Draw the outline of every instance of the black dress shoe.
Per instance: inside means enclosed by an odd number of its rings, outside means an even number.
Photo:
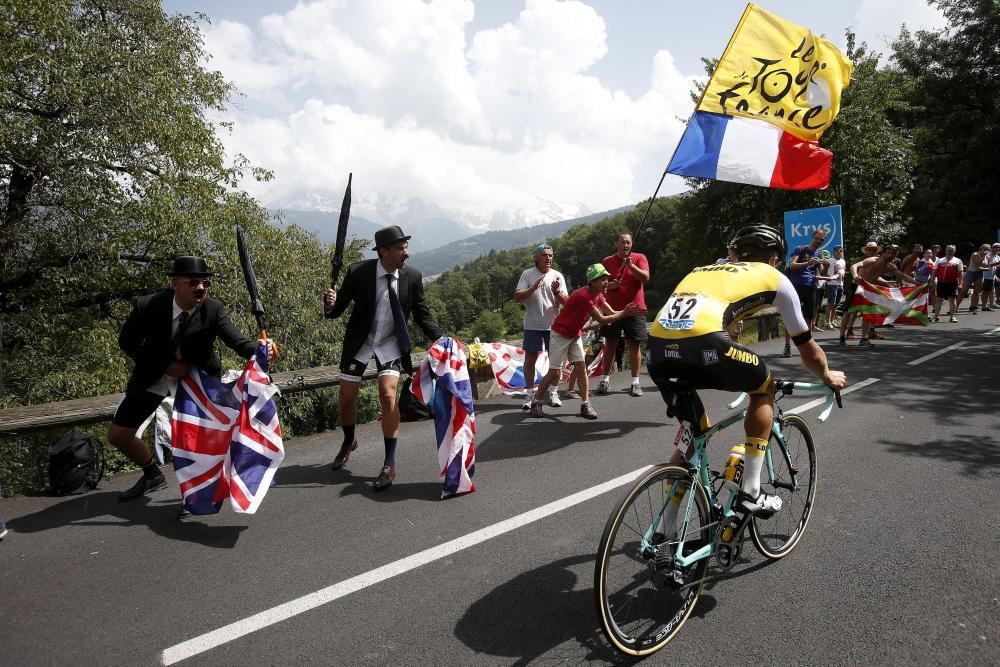
[[[396,475],[394,469],[388,466],[383,466],[375,480],[373,486],[373,490],[377,492],[382,491],[390,487]]]
[[[331,465],[331,470],[338,470],[344,467],[348,461],[351,453],[358,447],[358,443],[356,439],[349,445],[343,445]]]
[[[182,506],[179,510],[177,515],[177,519],[180,520],[193,516],[191,512]]]
[[[165,488],[166,484],[164,476],[160,473],[155,477],[149,478],[144,475],[129,489],[123,492],[119,496],[119,501],[122,502],[133,500],[138,498],[149,492]]]

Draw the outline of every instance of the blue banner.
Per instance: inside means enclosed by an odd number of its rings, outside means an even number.
[[[815,229],[821,229],[826,232],[826,238],[819,250],[826,249],[832,257],[835,246],[843,246],[843,228],[840,205],[833,206],[784,212],[784,228],[787,251],[785,258],[786,266],[789,262],[793,249],[798,246],[810,244]]]

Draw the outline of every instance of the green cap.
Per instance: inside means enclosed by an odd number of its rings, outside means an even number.
[[[824,249],[819,252],[819,254],[820,258],[826,260],[830,259],[831,255],[829,251]]]
[[[599,263],[596,263],[589,266],[586,271],[586,280],[588,284],[593,281],[603,276],[610,276],[610,274],[603,265]]]

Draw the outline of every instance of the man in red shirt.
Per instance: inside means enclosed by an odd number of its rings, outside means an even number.
[[[629,353],[629,362],[632,379],[630,395],[641,396],[642,392],[639,381],[640,365],[640,344],[646,340],[647,332],[645,315],[644,286],[650,279],[649,262],[644,254],[632,251],[633,238],[628,232],[618,235],[616,242],[617,252],[605,258],[602,263],[611,276],[608,284],[607,301],[614,310],[621,310],[633,302],[642,309],[643,314],[625,317],[610,325],[601,326],[600,334],[606,340],[603,362],[603,377],[598,385],[597,394],[607,394],[610,389],[610,372],[623,331]]]
[[[575,366],[580,379],[581,407],[581,416],[588,419],[597,419],[598,415],[591,405],[589,399],[589,380],[586,373],[584,353],[581,338],[584,326],[590,317],[603,325],[608,325],[627,317],[642,316],[645,310],[634,303],[629,303],[620,311],[613,310],[604,297],[608,284],[609,272],[600,264],[593,264],[586,269],[587,287],[582,287],[571,294],[552,324],[551,329],[549,355],[550,370],[537,389],[535,396],[545,396],[547,391],[559,377],[563,366],[567,360]],[[530,417],[543,417],[542,400],[534,400],[531,405]]]

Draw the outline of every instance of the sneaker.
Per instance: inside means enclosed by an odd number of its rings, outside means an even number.
[[[992,308],[988,306],[985,306],[981,308],[982,311],[987,312],[992,312],[993,308]]]
[[[747,494],[740,492],[741,508],[759,518],[769,518],[782,509],[783,504],[781,498],[775,495],[770,495],[762,493],[756,498],[752,498]]]
[[[3,540],[6,535],[8,534],[8,530],[5,528],[1,530],[0,531],[0,540]]]
[[[565,396],[569,399],[577,400],[581,398],[581,396],[578,392],[574,390],[570,390],[565,393]]]
[[[549,392],[548,401],[548,405],[555,408],[561,407],[562,403],[560,399],[557,391]]]
[[[885,340],[885,336],[881,334],[880,334],[876,331],[871,331],[869,337],[870,339],[875,340]]]
[[[610,390],[610,385],[609,381],[605,380],[601,380],[598,385],[596,393],[600,395],[607,395]]]
[[[531,417],[545,417],[541,401],[533,401],[530,407],[530,413],[529,413]]]
[[[935,315],[933,319],[934,324],[935,323],[939,323],[940,321],[940,320],[939,316]]]
[[[829,330],[835,330],[839,328],[839,324],[835,323],[836,322],[832,322],[828,324],[826,328]]]
[[[630,390],[630,396],[635,397],[639,397],[643,395],[642,389],[640,385],[636,383],[632,383]]]
[[[786,343],[783,350],[782,356],[787,358],[792,356],[791,355],[791,348],[789,343]]]
[[[949,322],[953,323],[957,323],[958,321],[956,316],[952,315],[949,319]]]
[[[534,397],[534,393],[528,393],[527,396],[527,400],[522,404],[521,409],[526,411],[531,409]]]
[[[874,348],[874,345],[870,340],[863,338],[859,341],[859,347],[866,348]]]
[[[974,315],[977,314],[978,314],[978,309],[974,308],[970,308],[969,312]]]
[[[588,401],[585,403],[581,404],[580,416],[584,418],[593,420],[598,418],[598,414]]]

